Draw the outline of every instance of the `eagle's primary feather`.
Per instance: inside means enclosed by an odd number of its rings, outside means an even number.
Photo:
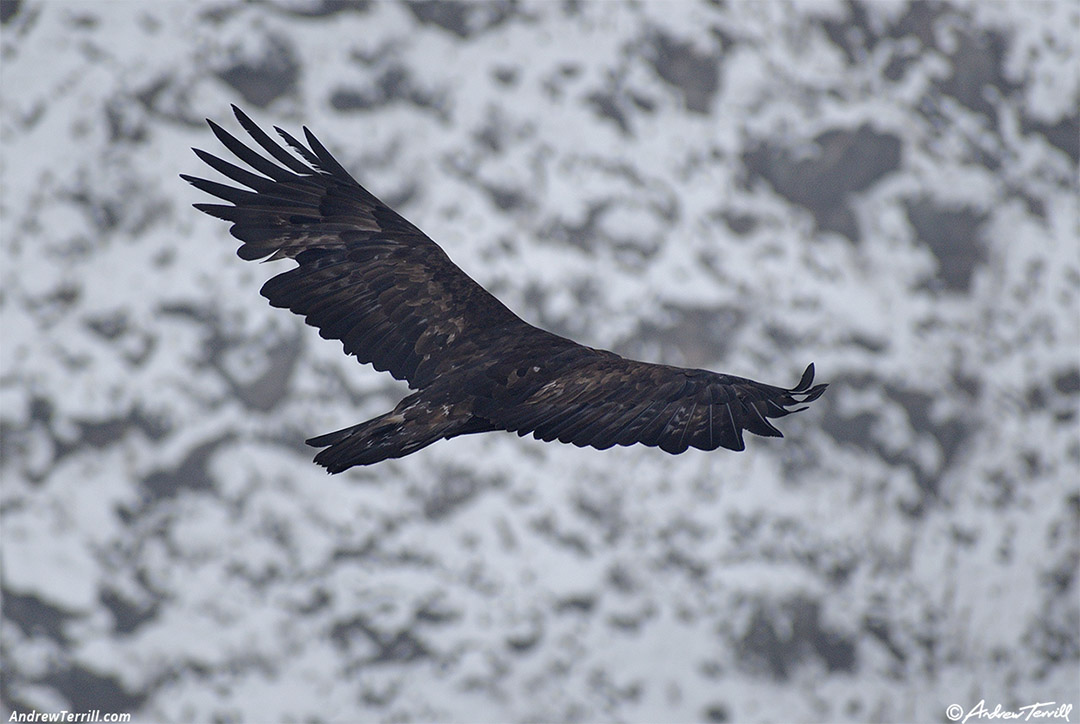
[[[810,364],[796,387],[785,389],[730,375],[629,360],[607,351],[590,348],[526,323],[456,266],[436,243],[358,184],[306,127],[304,143],[276,127],[294,156],[234,106],[236,118],[265,156],[208,120],[214,135],[252,172],[196,148],[198,157],[239,187],[185,175],[181,177],[227,204],[195,204],[196,209],[232,223],[231,234],[242,242],[237,254],[245,260],[293,258],[299,266],[270,279],[261,290],[270,303],[302,315],[324,338],[341,340],[345,352],[406,382],[413,391],[393,411],[369,421],[306,441],[323,449],[314,460],[332,472],[406,455],[442,438],[501,429],[598,449],[640,443],[678,454],[689,448],[743,450],[743,430],[762,436],[783,436],[768,420],[786,415],[822,395],[827,385],[812,386],[814,369]]]

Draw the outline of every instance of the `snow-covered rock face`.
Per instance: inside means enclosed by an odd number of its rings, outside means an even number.
[[[2,263],[0,373],[3,711],[121,710],[143,721],[941,721],[948,705],[1080,702],[1080,545],[1080,252],[1077,190],[1080,12],[1076,3],[416,3],[4,3],[2,7]],[[201,196],[176,174],[203,170],[188,147],[221,150],[202,120],[208,115],[233,130],[232,101],[264,125],[309,126],[361,181],[437,240],[456,262],[526,319],[585,343],[654,361],[719,370],[790,386],[809,360],[832,387],[810,410],[784,420],[785,440],[750,438],[747,452],[666,454],[642,447],[597,452],[494,433],[442,442],[407,458],[329,478],[311,463],[302,439],[389,411],[405,387],[341,355],[339,347],[258,296],[261,282],[289,265],[242,263],[225,225],[190,208]]]

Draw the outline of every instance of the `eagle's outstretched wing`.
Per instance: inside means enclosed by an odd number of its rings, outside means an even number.
[[[796,387],[785,389],[729,375],[635,361],[584,346],[527,324],[458,268],[437,244],[359,185],[305,127],[307,146],[280,129],[276,129],[296,155],[274,141],[234,105],[237,119],[268,159],[208,120],[219,141],[255,173],[197,149],[199,158],[244,189],[184,174],[184,180],[229,204],[196,204],[197,209],[232,223],[231,234],[243,242],[237,252],[244,260],[294,258],[299,266],[270,279],[261,290],[273,305],[297,312],[325,338],[341,340],[347,353],[407,381],[415,391],[384,416],[307,441],[323,449],[315,460],[332,472],[408,454],[438,440],[471,433],[499,430],[598,448],[641,443],[679,454],[689,448],[743,450],[743,431],[780,438],[781,434],[767,419],[782,417],[822,395],[827,385],[812,386],[814,370],[810,364]]]
[[[300,266],[270,279],[260,291],[272,304],[300,314],[326,338],[341,340],[346,353],[404,380],[414,389],[424,387],[439,375],[474,361],[492,335],[513,334],[530,327],[453,263],[437,244],[356,182],[306,127],[307,147],[281,129],[275,129],[307,163],[301,161],[267,135],[239,108],[232,106],[239,123],[273,161],[256,152],[208,119],[215,136],[239,159],[259,173],[253,173],[196,148],[195,153],[212,168],[245,188],[240,188],[182,174],[190,184],[230,204],[195,204],[196,209],[232,223],[231,234],[243,242],[236,253],[245,260],[294,258]]]
[[[824,392],[827,384],[813,386],[814,366],[809,364],[796,387],[785,389],[730,375],[640,362],[600,352],[596,358],[564,373],[516,404],[479,405],[477,411],[506,428],[522,435],[532,433],[536,438],[604,449],[617,445],[646,444],[677,455],[691,447],[709,451],[720,447],[740,451],[744,449],[743,430],[766,437],[783,437],[768,420],[797,412]]]

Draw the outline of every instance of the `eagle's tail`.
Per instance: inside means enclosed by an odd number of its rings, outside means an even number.
[[[449,406],[436,406],[421,398],[419,392],[407,398],[393,411],[363,423],[305,440],[308,445],[325,448],[315,456],[314,462],[324,467],[331,473],[338,473],[356,465],[370,465],[387,459],[403,457],[442,439],[475,432],[488,431],[496,429],[490,422],[456,410]]]
[[[437,438],[425,440],[419,445],[405,447],[402,443],[402,418],[395,419],[392,412],[372,420],[306,440],[307,445],[324,448],[313,460],[331,473],[338,473],[356,465],[369,465],[385,459],[400,457],[416,449],[435,442]]]

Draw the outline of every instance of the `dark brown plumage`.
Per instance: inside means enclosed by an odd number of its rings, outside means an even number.
[[[323,449],[314,460],[333,473],[406,455],[441,439],[469,433],[504,430],[601,449],[640,442],[676,454],[690,448],[744,450],[743,429],[762,436],[783,437],[768,419],[782,417],[822,395],[827,385],[812,386],[814,369],[811,363],[795,388],[784,389],[729,375],[629,360],[607,351],[590,348],[527,324],[455,265],[437,244],[359,185],[305,127],[306,146],[280,129],[275,129],[297,155],[293,156],[234,106],[237,120],[269,158],[248,147],[208,119],[208,124],[224,146],[257,174],[197,149],[198,158],[245,189],[184,175],[184,180],[229,204],[195,204],[196,209],[232,223],[231,234],[242,242],[237,254],[245,260],[294,258],[299,266],[270,279],[261,290],[271,304],[301,314],[324,338],[342,340],[345,352],[408,383],[413,390],[393,411],[363,423],[306,441]]]

